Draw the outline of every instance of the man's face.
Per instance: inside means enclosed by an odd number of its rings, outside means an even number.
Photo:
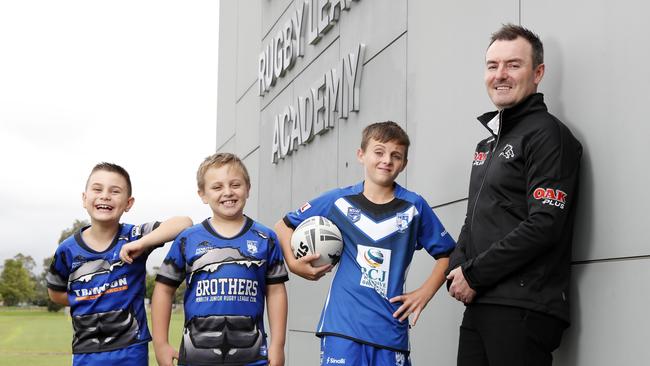
[[[498,40],[491,44],[486,53],[486,66],[484,79],[488,94],[493,103],[499,110],[514,106],[530,95],[536,92],[544,73],[544,63],[533,68],[532,47],[529,42],[520,36],[514,40]]]

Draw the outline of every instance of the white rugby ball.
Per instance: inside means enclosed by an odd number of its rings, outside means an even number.
[[[326,218],[321,216],[314,216],[305,220],[295,229],[291,238],[291,246],[293,254],[296,258],[300,258],[308,254],[319,253],[320,257],[316,260],[312,262],[312,266],[320,266],[329,264],[336,265],[340,259],[343,247],[342,237],[339,228]]]

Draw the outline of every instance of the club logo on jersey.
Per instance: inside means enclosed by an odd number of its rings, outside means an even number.
[[[360,285],[365,287],[372,288],[384,298],[387,296],[387,292],[390,268],[391,249],[378,248],[361,245],[357,245],[357,259],[361,272]]]
[[[398,366],[403,366],[405,365],[406,357],[404,353],[400,352],[395,352],[395,365]]]
[[[224,248],[213,248],[202,255],[191,264],[190,273],[188,281],[192,281],[193,276],[201,272],[212,273],[216,272],[221,266],[234,264],[249,267],[254,266],[261,267],[265,262],[265,260],[243,255],[238,248],[226,247]]]
[[[347,213],[347,217],[354,223],[358,222],[360,220],[361,216],[361,212],[359,208],[353,207],[348,207]]]
[[[77,282],[82,282],[87,283],[91,281],[94,277],[105,274],[111,273],[115,268],[121,267],[125,264],[120,260],[113,263],[103,259],[98,259],[91,261],[84,263],[71,273],[68,280],[70,284]]]
[[[405,232],[408,228],[410,219],[408,212],[403,212],[405,213],[398,213],[396,216],[396,220],[397,230],[401,233]]]
[[[484,164],[487,158],[487,156],[488,152],[478,152],[478,151],[474,153],[473,167],[474,166],[480,166]]]
[[[564,209],[566,202],[567,194],[563,191],[558,189],[546,188],[536,188],[533,193],[533,197],[537,200],[541,200],[543,205],[555,206],[561,209]]]
[[[134,237],[138,237],[142,235],[142,230],[140,226],[134,226],[131,231],[131,236]]]
[[[513,150],[513,146],[509,144],[507,144],[499,155],[500,157],[504,157],[505,159],[509,159],[514,157],[515,155]]]
[[[300,214],[301,213],[305,213],[304,212],[311,208],[311,206],[309,202],[306,202],[306,203],[302,205],[299,209]]]
[[[247,251],[252,255],[253,255],[257,254],[258,250],[258,242],[254,240],[247,240]]]

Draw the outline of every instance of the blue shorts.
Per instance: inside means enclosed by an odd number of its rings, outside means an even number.
[[[73,354],[73,366],[104,366],[108,365],[117,366],[148,366],[148,342],[134,345],[128,347],[112,351],[92,353]]]
[[[409,355],[404,353],[376,347],[340,337],[332,336],[323,336],[321,339],[321,349],[320,366],[411,366]]]

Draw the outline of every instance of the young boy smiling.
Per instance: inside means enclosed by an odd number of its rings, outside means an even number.
[[[47,277],[48,292],[51,299],[57,303],[70,306],[74,332],[72,345],[73,351],[73,365],[104,365],[108,364],[142,366],[148,365],[147,342],[151,340],[144,310],[146,259],[150,249],[172,239],[185,228],[193,223],[188,217],[174,217],[162,223],[154,222],[141,225],[120,224],[121,215],[130,209],[134,202],[129,174],[119,165],[108,163],[100,163],[94,167],[88,179],[82,197],[83,206],[90,216],[91,225],[82,229],[63,241],[57,249]]]
[[[153,297],[152,312],[154,345],[159,366],[170,366],[176,357],[179,365],[283,365],[287,310],[287,297],[284,283],[289,278],[274,231],[245,216],[243,212],[250,189],[250,178],[242,161],[234,154],[220,153],[206,158],[199,168],[197,174],[198,193],[203,203],[208,204],[212,212],[212,217],[182,232],[174,242],[159,271]],[[173,295],[183,280],[187,286],[184,299],[185,326],[179,353],[168,342],[169,324]],[[263,314],[265,299],[268,305],[268,316],[271,329],[271,344],[267,345]]]
[[[319,321],[316,335],[321,337],[321,360],[326,363],[362,366],[393,365],[410,366],[407,318],[413,314],[412,325],[416,323],[421,312],[445,280],[444,273],[448,263],[447,257],[455,243],[423,198],[395,183],[395,179],[406,168],[409,138],[400,126],[393,122],[382,122],[369,125],[363,131],[361,145],[357,152],[357,158],[364,168],[365,180],[353,186],[332,190],[302,205],[300,209],[290,212],[275,225],[290,270],[306,279],[317,280],[333,269],[331,265],[313,267],[310,262],[319,257],[311,254],[296,260],[291,251],[290,239],[294,229],[307,218],[314,216],[325,216],[338,226],[343,236],[344,246],[342,256]],[[437,260],[432,273],[422,286],[411,292],[403,293],[406,273],[415,251],[424,248]]]

